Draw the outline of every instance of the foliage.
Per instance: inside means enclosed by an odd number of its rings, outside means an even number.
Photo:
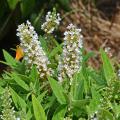
[[[14,59],[7,51],[3,50],[4,57],[6,62],[1,62],[11,67],[10,71],[5,71],[0,80],[0,98],[4,93],[6,86],[8,86],[11,96],[12,100],[12,104],[11,104],[14,108],[16,116],[23,120],[65,120],[69,119],[74,120],[91,120],[95,119],[102,120],[120,120],[120,81],[118,77],[112,62],[110,60],[105,52],[101,48],[100,52],[103,64],[99,70],[95,70],[86,64],[87,60],[94,54],[88,53],[87,55],[83,55],[83,59],[81,63],[82,68],[77,72],[73,75],[72,82],[67,75],[63,82],[58,81],[57,73],[58,57],[62,51],[62,44],[57,43],[54,36],[46,34],[45,36],[39,36],[39,39],[44,50],[45,50],[46,54],[51,62],[50,66],[54,71],[53,76],[49,76],[43,80],[39,76],[39,74],[36,66],[34,64],[28,74],[26,71],[26,65],[24,59],[21,61]],[[52,40],[54,48],[46,48]],[[0,107],[0,111],[2,111],[3,107]],[[12,5],[11,8],[15,8]],[[0,105],[1,103],[3,101],[0,101]]]

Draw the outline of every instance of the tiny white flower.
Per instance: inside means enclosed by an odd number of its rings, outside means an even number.
[[[120,77],[120,68],[118,71],[118,77]]]
[[[44,78],[48,75],[52,75],[52,70],[48,68],[48,64],[50,64],[50,63],[46,55],[41,46],[41,44],[38,40],[38,36],[35,30],[34,29],[34,28],[28,20],[25,25],[24,23],[20,25],[19,24],[17,31],[17,35],[20,39],[20,43],[21,41],[20,46],[22,47],[24,54],[24,58],[23,58],[25,61],[27,65],[28,69],[27,67],[27,69],[28,73],[30,69],[29,69],[30,67],[31,69],[34,64],[38,70],[38,71],[40,74],[40,78]]]
[[[60,15],[58,12],[57,14],[55,9],[54,8],[52,12],[48,12],[45,19],[46,20],[45,23],[44,22],[41,26],[41,29],[45,31],[45,32],[51,34],[49,33],[53,33],[53,32],[57,27],[60,23],[61,20]]]
[[[63,52],[59,61],[58,70],[58,78],[60,81],[64,79],[65,76],[67,76],[71,79],[75,73],[76,72],[78,72],[81,68],[80,64],[82,61],[82,52],[80,50],[83,46],[82,36],[80,32],[81,32],[81,29],[77,29],[73,24],[71,24],[66,28],[69,30],[65,31],[64,35],[65,35],[64,39],[63,48]]]
[[[105,50],[106,53],[110,53],[108,52],[112,49],[110,47],[106,47]]]
[[[20,117],[17,117],[16,120],[21,120]]]

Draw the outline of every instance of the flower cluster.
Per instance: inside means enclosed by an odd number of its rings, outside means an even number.
[[[98,111],[94,112],[96,113],[92,113],[94,114],[90,116],[90,120],[98,120],[97,115],[98,115]]]
[[[120,68],[118,71],[118,76],[120,79]]]
[[[64,77],[66,76],[70,78],[71,79],[75,73],[79,71],[81,67],[80,63],[82,62],[82,54],[81,50],[82,46],[83,43],[82,38],[83,37],[80,32],[81,32],[81,29],[77,29],[73,24],[71,24],[66,28],[69,30],[64,33],[65,36],[64,39],[63,48],[63,52],[61,56],[59,61],[58,70],[59,74],[58,75],[58,79],[61,81],[63,81]]]
[[[53,9],[53,12],[48,12],[45,19],[45,23],[42,24],[41,29],[45,31],[47,33],[53,33],[53,32],[58,25],[59,25],[61,20],[60,15],[59,13],[56,13],[56,9]]]
[[[14,108],[11,106],[12,100],[10,97],[10,95],[11,97],[10,92],[8,87],[6,87],[2,97],[1,96],[3,110],[2,111],[1,119],[4,120],[16,120]]]
[[[27,69],[29,73],[29,69],[32,68],[33,65],[35,65],[38,70],[38,71],[40,74],[40,78],[44,78],[48,76],[46,75],[51,75],[52,73],[52,72],[51,68],[48,68],[48,64],[50,64],[50,63],[46,55],[41,46],[40,42],[38,40],[38,36],[34,29],[34,28],[28,20],[26,24],[24,24],[24,23],[18,26],[17,32],[17,36],[19,36],[21,44],[20,42],[20,45],[23,50],[24,54],[24,60],[26,61],[28,69]]]
[[[109,47],[105,47],[105,52],[109,55],[107,56],[112,57],[113,56],[111,50],[113,50]]]

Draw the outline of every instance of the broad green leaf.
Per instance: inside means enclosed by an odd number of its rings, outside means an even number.
[[[19,108],[20,106],[21,108],[22,109],[26,109],[26,104],[24,100],[25,99],[22,99],[11,87],[10,90],[12,97],[14,103],[17,109],[21,109]]]
[[[0,61],[0,63],[4,64],[5,65],[10,66],[12,65],[8,63],[3,61]]]
[[[75,74],[73,78],[72,87],[71,87],[73,90],[73,99],[78,100],[83,99],[84,85],[84,78],[82,74],[82,72],[78,72],[80,73]]]
[[[115,75],[113,67],[108,57],[105,52],[101,49],[100,52],[101,52],[101,56],[103,64],[103,68],[106,79],[109,84],[109,81],[115,77]]]
[[[77,86],[76,92],[75,96],[76,95],[75,97],[77,101],[78,100],[83,99],[84,87],[84,81],[85,80],[81,79]]]
[[[82,69],[81,71],[84,78],[84,88],[85,94],[88,94],[90,90],[90,83],[89,74],[89,70],[85,64],[83,64]]]
[[[102,86],[106,86],[107,82],[106,83],[105,76],[103,74],[103,70],[102,70],[98,72],[94,70],[90,73],[90,75],[97,85]]]
[[[4,90],[4,88],[0,86],[0,94],[3,94]]]
[[[59,120],[63,120],[67,109],[67,106],[65,105],[60,105],[56,110],[53,116],[52,120],[58,120],[59,117]]]
[[[26,115],[27,120],[31,120],[32,116],[31,110],[29,109]]]
[[[71,105],[72,110],[73,114],[74,115],[78,117],[78,118],[85,113],[86,115],[87,110],[86,112],[86,107],[89,103],[89,100],[85,99],[81,100],[72,100]]]
[[[16,83],[27,91],[29,91],[29,87],[17,74],[13,72],[12,74],[12,78],[16,81]]]
[[[32,80],[33,81],[37,80],[38,76],[38,72],[35,66],[33,66],[30,72],[30,77]]]
[[[50,83],[51,89],[52,87],[53,92],[55,95],[60,104],[66,104],[66,100],[64,95],[63,92],[64,91],[62,87],[58,82],[59,81],[57,81],[50,77],[48,77],[48,79]]]
[[[85,100],[72,100],[71,105],[74,107],[79,108],[83,108],[87,106],[85,105],[89,105],[87,104],[91,101],[87,99],[83,99]]]
[[[97,116],[99,120],[115,120],[112,114],[108,111],[104,109],[101,109],[99,112],[98,116]]]
[[[46,116],[45,115],[44,109],[43,108],[37,99],[33,94],[32,97],[32,101],[34,113],[36,120],[47,120]]]
[[[10,9],[14,10],[15,9],[17,4],[20,0],[7,0],[8,4],[10,8]]]
[[[9,65],[14,66],[16,65],[16,61],[7,51],[3,50],[4,57],[6,61]]]
[[[26,67],[24,59],[22,62],[19,62],[19,60],[14,68],[15,71],[20,74],[24,75],[26,71]]]
[[[95,113],[97,111],[100,104],[100,98],[101,98],[99,93],[98,93],[94,87],[95,86],[92,87],[91,85],[92,89],[91,87],[92,96],[92,100],[91,98],[89,106],[87,106],[88,114],[91,115]]]

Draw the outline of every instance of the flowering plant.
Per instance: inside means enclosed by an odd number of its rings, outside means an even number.
[[[86,64],[88,59],[94,55],[91,53],[83,54],[84,49],[84,45],[83,43],[84,39],[81,33],[81,29],[78,28],[72,24],[68,25],[67,30],[64,34],[64,39],[63,44],[59,44],[56,39],[55,41],[56,47],[49,51],[47,51],[47,44],[45,36],[38,36],[33,27],[29,21],[18,26],[17,35],[20,40],[20,45],[19,45],[22,50],[22,54],[23,58],[20,62],[19,58],[15,59],[6,51],[4,49],[3,52],[6,62],[1,62],[7,65],[12,69],[3,73],[0,82],[0,89],[1,105],[0,109],[1,119],[6,120],[59,120],[120,120],[120,78],[116,75],[115,69],[113,65],[106,54],[101,48],[100,52],[103,64],[102,69],[96,70]],[[53,12],[49,12],[46,18],[46,23],[42,24],[42,29],[46,32],[45,34],[47,35],[51,33],[56,29],[56,25],[59,25],[59,16],[54,10]],[[47,23],[55,23],[48,27]]]

